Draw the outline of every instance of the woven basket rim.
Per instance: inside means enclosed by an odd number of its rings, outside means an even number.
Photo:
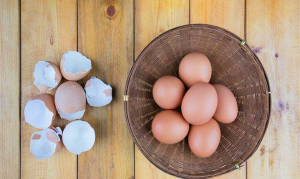
[[[201,27],[206,28],[222,31],[230,36],[232,40],[234,40],[239,43],[243,45],[244,47],[249,53],[253,58],[263,73],[263,79],[265,79],[267,91],[266,90],[268,102],[267,107],[266,122],[263,131],[259,140],[248,156],[243,159],[241,163],[237,164],[240,166],[245,162],[256,152],[262,141],[264,137],[268,127],[270,119],[271,113],[272,104],[271,97],[271,92],[269,80],[266,72],[261,62],[257,56],[248,45],[244,40],[235,34],[221,27],[216,26],[208,24],[189,24],[187,25],[179,26],[172,29],[166,31],[159,35],[150,42],[140,53],[134,62],[129,73],[127,78],[124,92],[124,96],[127,96],[127,94],[132,75],[135,71],[141,59],[141,57],[146,50],[152,46],[152,44],[163,36],[173,31],[180,29],[197,27],[197,28]],[[141,152],[151,163],[162,171],[169,174],[177,177],[192,178],[207,178],[219,176],[228,173],[237,169],[237,167],[233,165],[232,168],[222,172],[220,172],[215,175],[209,175],[211,174],[198,176],[192,175],[188,175],[179,172],[175,173],[167,171],[155,163],[148,157],[143,148],[139,143],[135,136],[130,123],[128,114],[127,109],[127,101],[124,100],[124,110],[126,121],[128,127],[133,140],[136,145]]]

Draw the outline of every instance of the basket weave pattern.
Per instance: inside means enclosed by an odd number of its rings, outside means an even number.
[[[125,114],[128,125],[134,141],[141,151],[155,166],[168,173],[179,177],[190,178],[205,178],[220,175],[236,169],[236,164],[240,164],[244,162],[255,152],[261,141],[268,125],[270,109],[270,97],[268,81],[263,68],[257,57],[243,40],[231,33],[221,28],[209,25],[198,24],[178,27],[164,33],[151,42],[142,52],[139,56],[131,70],[126,84],[125,93],[128,97],[128,101],[125,102]],[[232,124],[220,124],[221,131],[222,135],[220,144],[216,152],[211,156],[207,158],[198,158],[191,152],[186,139],[174,145],[166,145],[159,142],[154,138],[151,129],[151,124],[155,115],[162,110],[154,101],[152,94],[152,88],[157,79],[163,76],[168,75],[178,76],[178,69],[181,59],[190,52],[199,52],[205,54],[211,61],[213,71],[212,76],[211,83],[218,83],[227,86],[233,93],[237,99],[239,110],[237,119]]]

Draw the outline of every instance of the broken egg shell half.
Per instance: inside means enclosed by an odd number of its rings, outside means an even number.
[[[58,127],[54,130],[49,128],[39,131],[33,133],[30,139],[30,152],[36,156],[36,159],[45,159],[50,157],[59,149],[62,144],[61,145],[61,140],[59,136],[62,134],[58,132],[62,130]]]
[[[31,99],[26,105],[24,110],[25,118],[25,122],[36,128],[43,129],[45,129],[49,127],[52,123],[55,118],[56,114],[56,110],[54,102],[54,98],[52,95],[45,93],[36,96]]]
[[[33,74],[34,78],[34,84],[42,93],[46,93],[47,91],[52,89],[56,87],[60,82],[62,78],[62,76],[59,69],[57,65],[51,62],[45,61],[40,61],[35,65],[35,69]]]
[[[80,119],[82,118],[85,112],[86,104],[86,99],[84,90],[81,85],[76,82],[71,81],[67,81],[59,86],[55,94],[55,102],[56,108],[61,118],[69,120],[73,120]]]
[[[112,101],[112,88],[111,86],[106,84],[99,79],[95,77],[93,77],[89,80],[88,80],[85,86],[86,95],[87,101],[90,106],[99,107],[104,106],[108,104]]]
[[[80,120],[76,120],[66,125],[65,129],[64,129],[62,137],[64,145],[70,152],[78,155],[83,152],[90,150],[93,146],[95,142],[95,132],[94,130],[88,122]]]
[[[61,59],[60,66],[61,72],[64,78],[68,80],[75,81],[79,80],[86,76],[90,71],[92,68],[91,64],[91,60],[84,56],[80,53],[76,51],[68,51],[64,53]]]

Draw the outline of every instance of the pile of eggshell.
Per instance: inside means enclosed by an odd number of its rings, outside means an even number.
[[[40,90],[41,94],[35,96],[26,104],[24,112],[25,114],[25,121],[32,126],[43,130],[41,130],[33,133],[30,140],[30,151],[35,155],[37,159],[42,159],[51,157],[61,146],[63,141],[64,146],[71,152],[78,155],[83,152],[90,150],[93,146],[95,141],[95,131],[88,122],[81,120],[85,112],[87,101],[90,106],[99,107],[109,104],[112,100],[112,90],[111,86],[107,85],[99,79],[94,77],[87,81],[84,89],[80,84],[76,82],[86,76],[92,70],[91,60],[76,51],[68,51],[63,54],[60,64],[60,68],[52,62],[41,61],[36,64],[33,75],[34,77],[34,85]],[[52,124],[56,116],[56,112],[58,112],[61,118],[70,121],[66,126],[63,132],[60,127],[53,128]],[[58,87],[55,93],[54,97],[46,92],[58,86],[63,76],[67,80]]]
[[[221,137],[221,132],[218,122],[227,124],[232,122],[236,119],[238,112],[238,107],[236,99],[230,89],[220,84],[209,84],[212,73],[212,67],[208,58],[204,55],[200,53],[190,53],[183,58],[179,65],[179,78],[172,76],[163,76],[157,80],[153,87],[153,96],[155,101],[163,110],[154,117],[152,124],[152,132],[155,138],[160,142],[166,144],[174,144],[180,142],[188,135],[188,143],[191,150],[197,157],[205,158],[211,156],[217,149],[219,145]]]

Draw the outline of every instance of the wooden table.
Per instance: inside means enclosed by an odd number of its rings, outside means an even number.
[[[299,114],[300,60],[300,2],[295,0],[145,0],[6,0],[0,0],[0,7],[0,142],[0,178],[6,179],[29,178],[69,179],[84,178],[90,179],[97,178],[126,179],[130,178],[145,179],[154,179],[159,178],[168,179],[173,177],[159,170],[149,163],[133,143],[125,122],[123,107],[123,92],[127,75],[135,59],[145,46],[158,35],[171,28],[191,23],[207,23],[223,27],[235,33],[246,41],[258,55],[266,70],[271,84],[272,96],[272,116],[268,130],[260,147],[240,171],[236,171],[217,178],[240,179],[291,179],[300,178],[300,119]],[[36,160],[29,150],[30,135],[37,130],[24,122],[24,106],[31,97],[39,93],[33,83],[33,71],[35,63],[41,60],[51,61],[58,64],[63,53],[69,50],[77,50],[92,59],[93,70],[85,79],[80,81],[81,85],[92,76],[97,76],[112,85],[115,92],[113,102],[106,107],[98,108],[87,107],[84,119],[90,123],[96,131],[96,142],[92,150],[77,156],[69,152],[64,148],[47,160]],[[65,126],[68,122],[57,117],[54,126]]]

